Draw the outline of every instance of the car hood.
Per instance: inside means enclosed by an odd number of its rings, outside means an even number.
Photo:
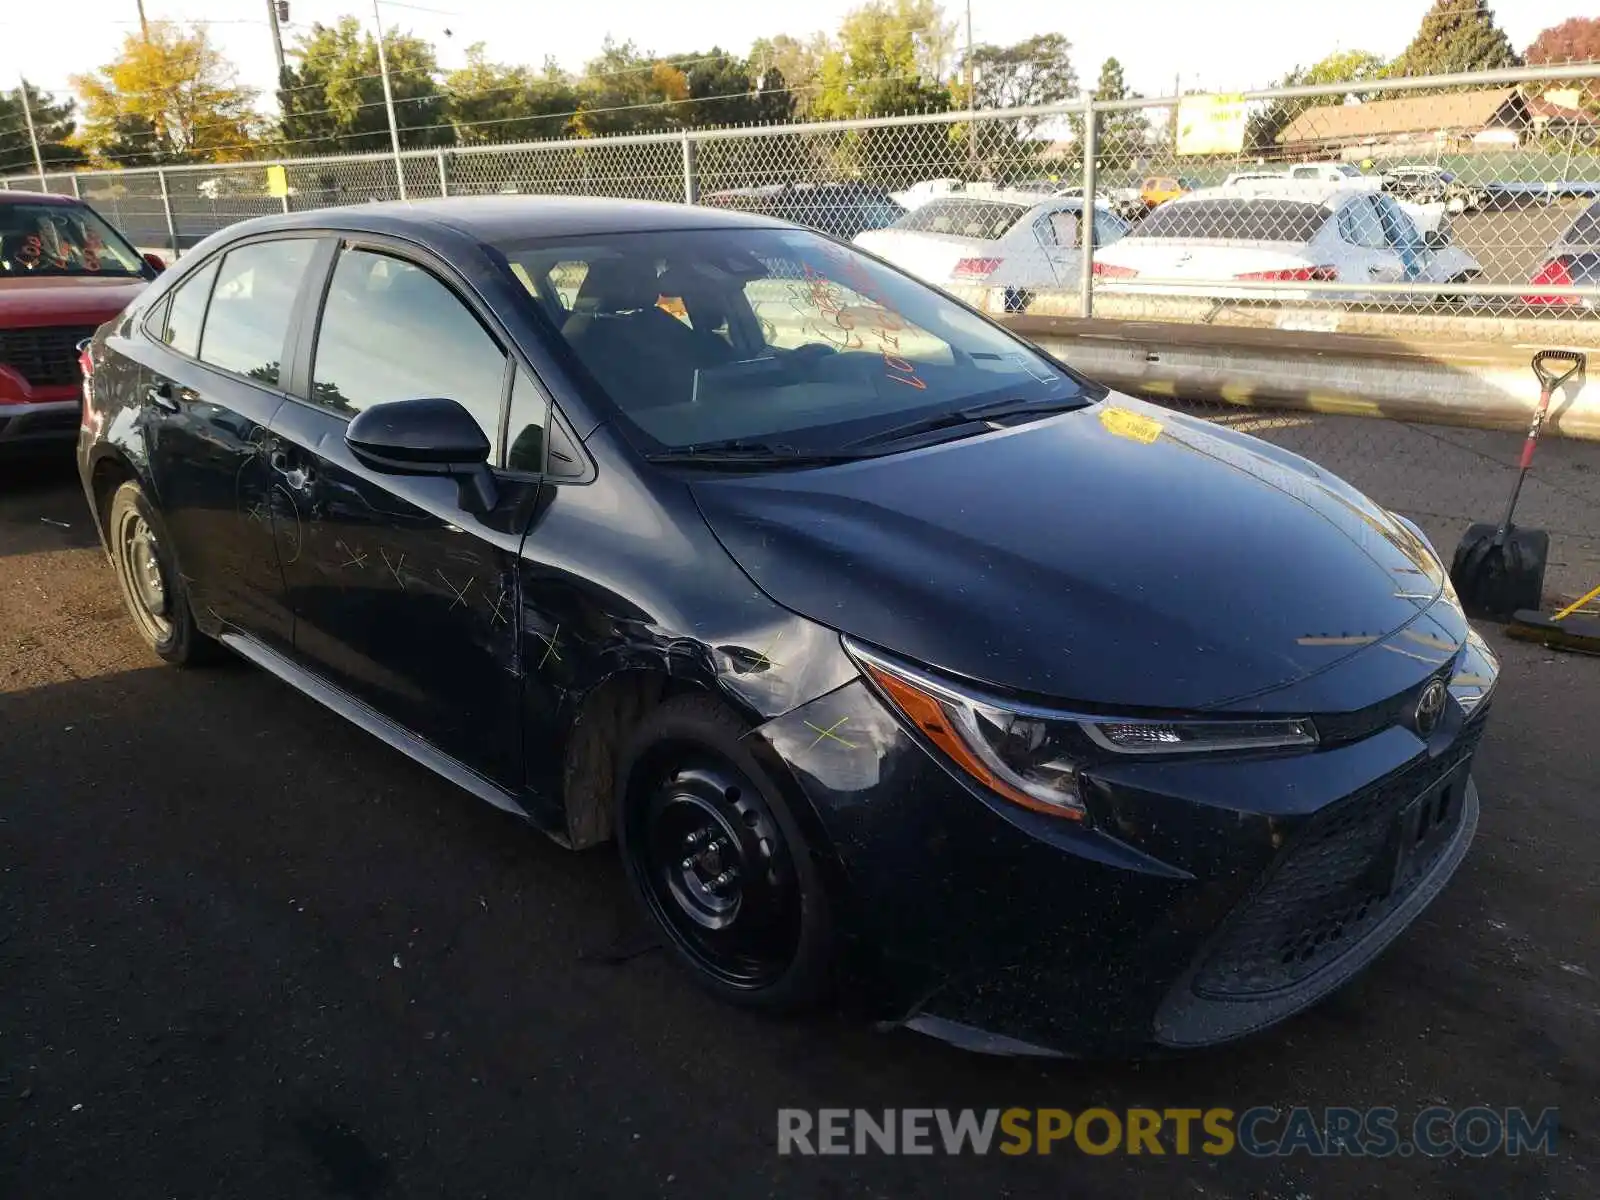
[[[55,325],[100,325],[118,315],[149,284],[145,278],[119,278],[84,276],[42,276],[38,277],[0,278],[0,328],[33,327]]]
[[[1421,536],[1340,480],[1267,443],[1113,394],[1108,400],[1054,418],[917,450],[822,469],[697,479],[691,488],[709,525],[742,568],[775,601],[802,615],[889,651],[988,685],[1038,698],[1144,708],[1201,709],[1246,702],[1326,670],[1416,620],[1441,593],[1445,575]]]

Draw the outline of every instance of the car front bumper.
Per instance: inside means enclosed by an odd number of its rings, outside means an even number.
[[[1080,823],[1019,808],[976,786],[908,731],[864,681],[858,680],[760,728],[758,734],[785,763],[834,862],[842,927],[852,933],[849,973],[875,1015],[970,1048],[998,1053],[1125,1056],[1220,1043],[1260,1030],[1304,1009],[1350,979],[1412,922],[1462,862],[1476,827],[1479,800],[1469,773],[1488,704],[1468,713],[1454,703],[1426,742],[1400,724],[1314,753],[1239,759],[1131,760],[1089,774],[1091,821]]]

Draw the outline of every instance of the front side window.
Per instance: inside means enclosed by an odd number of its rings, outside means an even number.
[[[227,252],[222,260],[206,313],[198,355],[204,362],[276,386],[280,383],[280,368],[285,339],[293,313],[294,302],[316,241],[311,238],[295,238],[254,243]]]
[[[198,356],[202,324],[219,264],[218,259],[212,259],[179,285],[172,295],[161,339],[178,352],[191,357]]]
[[[442,398],[458,401],[478,422],[499,457],[501,404],[506,355],[460,298],[438,278],[416,264],[381,253],[358,249],[341,252],[323,309],[313,363],[313,399],[350,417],[375,404],[409,399]]]
[[[145,276],[146,268],[141,256],[128,242],[93,211],[82,205],[20,202],[0,205],[0,278],[23,276],[102,276],[128,278]]]
[[[743,438],[821,451],[902,423],[993,400],[1048,401],[1098,398],[1095,388],[937,291],[836,242],[802,230],[728,229],[663,231],[502,243],[512,273],[534,280],[534,295],[548,293],[551,273],[586,264],[570,314],[539,304],[551,347],[614,411],[623,430],[648,452]]]
[[[1384,249],[1387,245],[1387,240],[1381,223],[1369,198],[1363,197],[1343,208],[1339,215],[1339,226],[1341,237],[1350,244],[1370,249]]]

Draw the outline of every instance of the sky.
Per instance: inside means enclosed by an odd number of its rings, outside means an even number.
[[[1180,76],[1183,89],[1233,91],[1268,85],[1298,65],[1306,65],[1337,49],[1362,49],[1393,57],[1411,40],[1431,0],[1349,0],[1295,5],[1279,0],[1144,0],[1122,9],[1099,0],[970,0],[974,41],[1007,44],[1038,33],[1060,32],[1072,40],[1079,77],[1091,84],[1104,57],[1117,56],[1124,66],[1129,86],[1147,95],[1169,95]],[[444,68],[460,65],[467,45],[483,40],[491,60],[539,65],[548,54],[573,71],[596,54],[606,34],[648,52],[677,54],[711,48],[743,53],[757,37],[832,32],[857,0],[809,0],[804,4],[763,4],[745,0],[694,0],[676,4],[655,0],[603,0],[592,7],[512,0],[382,0],[383,22],[435,42]],[[9,0],[0,19],[0,81],[9,88],[20,74],[49,91],[68,92],[70,76],[106,63],[138,23],[137,0]],[[148,18],[208,22],[215,42],[238,67],[240,82],[269,93],[276,75],[265,0],[143,0]],[[1519,52],[1550,24],[1600,12],[1600,0],[1495,0],[1496,17]],[[371,28],[372,0],[291,0],[286,42],[316,21],[331,23],[346,14],[359,14]],[[947,15],[964,17],[962,0],[944,0]]]

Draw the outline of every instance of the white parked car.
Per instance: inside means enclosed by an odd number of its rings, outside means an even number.
[[[1376,293],[1318,293],[1281,287],[1292,282],[1465,282],[1479,275],[1481,265],[1439,228],[1425,235],[1405,207],[1389,195],[1340,184],[1256,182],[1192,192],[1155,210],[1126,237],[1095,255],[1094,273],[1103,282],[1139,292],[1238,299],[1304,300],[1313,299],[1370,300]],[[1183,285],[1190,281],[1212,285],[1202,288]]]
[[[1019,312],[1035,291],[1075,288],[1082,274],[1082,198],[1058,196],[1040,200],[1036,194],[995,191],[981,199],[966,195],[932,199],[885,228],[860,233],[853,242],[938,287],[988,288],[999,295],[991,307]],[[1128,233],[1128,222],[1097,203],[1093,218],[1095,247],[1110,246]]]

